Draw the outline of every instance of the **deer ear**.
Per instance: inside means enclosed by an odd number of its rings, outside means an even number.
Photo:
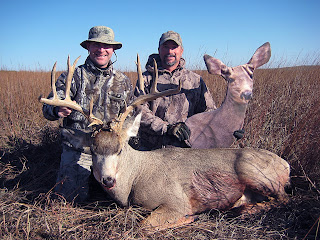
[[[212,57],[206,54],[205,56],[204,54],[204,59],[207,69],[210,74],[215,74],[222,75],[222,73],[226,71],[228,67],[220,60]]]
[[[265,43],[257,49],[252,57],[249,61],[248,64],[254,65],[252,66],[255,68],[257,68],[263,65],[268,62],[271,56],[271,49],[270,44],[271,43],[267,42]]]
[[[140,113],[136,115],[132,123],[127,129],[127,136],[129,137],[133,137],[137,136],[140,125],[141,117],[142,113],[140,111]]]
[[[83,151],[87,151],[89,148],[91,144],[91,132],[86,132],[81,130],[65,128],[62,128],[61,132],[62,140],[66,140],[75,148]]]

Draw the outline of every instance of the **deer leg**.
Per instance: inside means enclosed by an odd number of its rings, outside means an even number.
[[[169,228],[173,228],[179,226],[193,222],[196,218],[197,217],[193,215],[189,216],[182,212],[177,210],[171,209],[170,208],[163,205],[162,205],[152,212],[146,219],[142,221],[142,224],[147,228],[151,228],[155,230],[161,230]]]
[[[285,187],[288,183],[289,180],[290,168],[287,162],[276,155],[271,153],[264,150],[259,150],[253,154],[249,153],[242,156],[242,161],[236,166],[238,175],[241,182],[243,182],[246,186],[246,191],[251,194],[250,198],[254,204],[254,202],[259,202],[260,195],[267,197],[272,197],[276,198],[278,202],[286,202],[287,196],[285,192]]]
[[[285,184],[278,180],[279,179],[275,179],[269,178],[269,179],[262,182],[263,181],[257,181],[257,177],[254,182],[253,180],[247,182],[247,186],[246,195],[247,201],[250,205],[250,203],[255,204],[255,203],[264,202],[269,199],[275,199],[273,200],[279,203],[287,203],[289,198],[285,191]]]
[[[281,204],[285,204],[287,203],[289,199],[287,195],[284,190],[280,189],[282,190],[279,191],[274,195],[275,197],[264,195],[248,190],[245,190],[245,191],[240,199],[234,204],[233,208],[237,208],[236,213],[240,215],[243,219],[247,218],[251,215],[253,215],[263,211],[265,212],[273,208],[280,206]]]
[[[273,208],[279,207],[281,204],[285,204],[287,202],[283,201],[278,201],[280,200],[272,197],[269,197],[269,201],[267,201],[251,204],[246,205],[242,205],[237,212],[242,217],[240,218],[245,219],[251,216],[252,215],[262,212],[266,212]]]

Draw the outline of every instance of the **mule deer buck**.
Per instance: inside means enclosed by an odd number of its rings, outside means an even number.
[[[285,160],[266,150],[245,148],[241,149],[208,149],[174,148],[160,149],[152,151],[138,151],[132,148],[128,143],[129,138],[137,134],[140,124],[141,112],[130,117],[126,117],[132,110],[147,101],[166,95],[175,94],[180,91],[181,83],[178,88],[158,93],[156,89],[156,80],[155,78],[153,90],[149,95],[142,95],[133,102],[121,116],[93,133],[83,133],[78,140],[71,143],[76,146],[81,142],[85,142],[91,148],[93,163],[93,173],[96,179],[115,201],[124,206],[131,204],[137,204],[153,211],[143,222],[144,226],[159,229],[174,227],[194,221],[197,214],[210,209],[218,209],[225,210],[233,208],[240,208],[242,212],[249,212],[254,213],[256,208],[249,210],[261,198],[273,197],[273,200],[265,203],[265,207],[286,202],[287,198],[284,188],[289,180],[289,165]],[[93,124],[101,124],[91,113],[90,109],[87,116]],[[40,98],[41,102],[54,105],[57,101]],[[74,67],[69,67],[69,77],[66,81],[71,81]],[[139,70],[141,65],[137,64]]]
[[[207,148],[230,147],[234,140],[233,134],[235,131],[243,128],[244,120],[247,107],[249,101],[252,97],[253,83],[253,76],[254,70],[268,62],[271,56],[271,51],[270,44],[267,42],[259,47],[247,64],[234,67],[229,67],[219,60],[208,55],[203,56],[209,73],[212,74],[217,74],[223,77],[227,82],[228,86],[226,96],[223,102],[219,108],[212,111],[200,113],[189,117],[186,121],[186,125],[190,128],[191,132],[190,138],[188,144],[193,148]]]

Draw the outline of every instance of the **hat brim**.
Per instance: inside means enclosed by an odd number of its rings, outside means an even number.
[[[114,41],[104,41],[100,39],[96,39],[92,38],[93,39],[86,40],[79,44],[82,46],[82,47],[88,50],[87,47],[87,43],[90,42],[95,42],[104,43],[109,45],[113,45],[114,46],[114,50],[120,49],[122,47],[122,43]]]

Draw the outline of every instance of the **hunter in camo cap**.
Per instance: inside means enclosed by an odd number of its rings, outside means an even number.
[[[171,40],[175,42],[180,46],[183,48],[182,41],[181,37],[180,36],[177,32],[172,31],[168,31],[162,34],[160,39],[159,42],[159,47],[165,42],[169,40]]]
[[[84,48],[87,49],[87,43],[90,42],[95,42],[104,43],[110,45],[114,45],[114,50],[120,49],[122,47],[122,43],[120,42],[114,41],[114,33],[112,29],[108,27],[104,26],[94,26],[96,27],[92,27],[89,32],[88,40],[83,41],[80,45]]]
[[[144,88],[146,92],[150,92],[154,82],[155,70],[154,59],[157,63],[158,79],[158,90],[161,91],[176,87],[181,83],[183,91],[176,94],[153,100],[152,104],[145,104],[141,106],[142,116],[139,131],[139,150],[152,150],[175,146],[184,147],[188,147],[187,142],[190,136],[191,131],[185,123],[187,118],[195,114],[216,109],[213,99],[204,81],[200,75],[185,68],[185,60],[182,56],[183,52],[183,46],[181,37],[177,32],[171,31],[167,31],[162,34],[159,41],[158,53],[154,53],[149,56],[146,66],[146,70],[143,74]],[[136,96],[140,95],[139,89],[136,89]]]
[[[111,60],[114,50],[122,47],[122,43],[115,41],[113,29],[103,26],[95,26],[90,29],[88,39],[79,44],[84,48],[88,50],[88,55],[84,63],[75,68],[70,88],[70,96],[72,100],[79,104],[82,109],[87,109],[92,108],[94,115],[105,123],[117,118],[127,104],[130,105],[134,98],[131,80],[123,73],[115,69]],[[84,133],[91,132],[92,130],[86,117],[81,113],[68,108],[43,104],[43,114],[47,120],[54,121],[63,119],[61,131],[62,149],[60,164],[54,191],[60,196],[71,202],[83,202],[88,200],[95,191],[91,191],[89,185],[91,173],[92,159],[92,153],[83,139]],[[60,98],[66,96],[66,80],[68,76],[67,72],[63,72],[59,77],[55,84],[57,93]],[[53,91],[48,96],[49,99],[53,98]],[[91,99],[95,99],[91,108]]]

